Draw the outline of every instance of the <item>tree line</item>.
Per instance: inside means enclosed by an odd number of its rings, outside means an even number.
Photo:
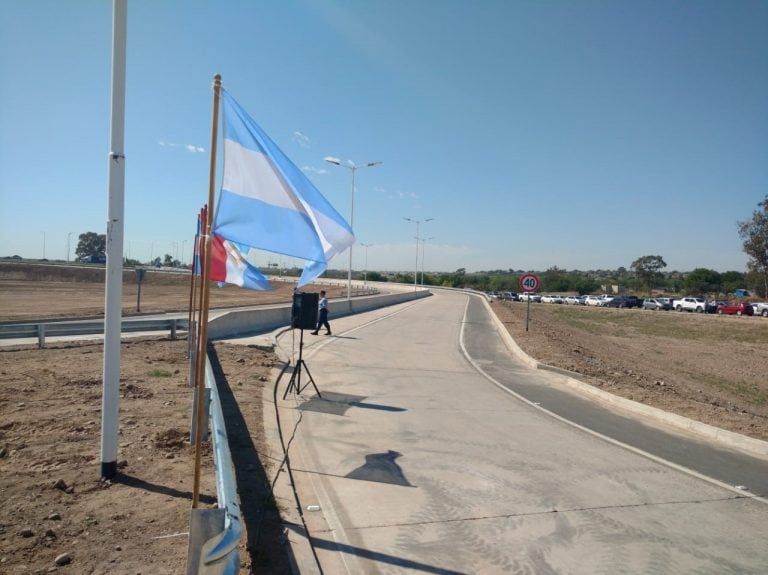
[[[643,255],[633,261],[628,269],[623,267],[613,270],[568,271],[554,266],[539,274],[541,282],[540,291],[554,293],[572,292],[585,294],[608,290],[608,286],[619,285],[631,293],[646,295],[660,291],[678,294],[726,296],[738,289],[745,289],[762,298],[768,298],[768,194],[748,220],[737,222],[738,233],[742,241],[743,250],[749,258],[746,272],[732,271],[720,272],[706,268],[697,268],[689,272],[663,271],[668,266],[661,255]],[[497,270],[468,273],[464,267],[452,272],[418,274],[415,283],[430,286],[465,288],[488,292],[517,291],[519,284],[519,277],[528,270]],[[106,235],[93,232],[81,233],[75,253],[78,258],[104,257],[106,252]],[[369,271],[353,273],[356,280],[391,281],[402,283],[414,283],[414,273],[385,274]],[[149,264],[158,266],[181,267],[181,263],[166,253],[163,258],[157,257]],[[329,270],[324,275],[328,278],[344,278],[347,271]],[[287,276],[300,275],[299,267],[285,270]],[[137,260],[125,259],[125,265],[141,265]]]

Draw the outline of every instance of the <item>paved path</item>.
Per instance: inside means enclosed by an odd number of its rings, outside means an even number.
[[[462,293],[440,292],[427,300],[333,321],[334,337],[308,336],[303,357],[323,396],[317,399],[310,385],[302,394],[280,402],[283,427],[291,441],[291,464],[301,504],[323,573],[399,573],[764,573],[768,560],[768,504],[750,494],[602,438],[556,418],[502,388],[509,386],[521,393],[536,392],[543,394],[536,402],[580,413],[579,402],[565,401],[556,374],[527,369],[498,344],[484,306],[471,303],[473,298]],[[464,356],[462,343],[476,364],[501,385],[494,384]],[[583,402],[593,409],[585,418],[599,419],[592,403]],[[279,341],[282,349],[289,345],[290,332]],[[305,573],[314,571],[304,557]]]

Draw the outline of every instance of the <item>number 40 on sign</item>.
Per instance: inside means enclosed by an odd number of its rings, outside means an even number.
[[[538,290],[539,286],[539,278],[534,274],[528,273],[521,276],[519,282],[521,291],[526,292],[534,292]]]

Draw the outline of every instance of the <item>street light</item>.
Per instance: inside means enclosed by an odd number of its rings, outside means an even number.
[[[66,260],[68,265],[70,261],[69,256],[71,248],[70,239],[74,232],[68,232],[67,239],[67,249]]]
[[[405,217],[404,216],[404,220],[416,223],[416,262],[414,274],[414,292],[417,288],[418,274],[419,247],[419,229],[420,223],[424,222],[424,223],[435,220],[432,218],[428,218],[424,220],[417,220]]]
[[[338,158],[328,156],[323,159],[332,164],[350,169],[352,176],[351,196],[350,227],[354,234],[354,203],[355,181],[355,172],[361,168],[372,167],[383,164],[381,161],[370,162],[359,166],[355,165],[352,161],[348,160],[346,164],[342,164]],[[349,250],[348,282],[347,299],[351,300],[351,286],[352,264],[352,245],[350,245]]]
[[[422,238],[421,243],[422,241],[422,247],[421,270],[421,283],[422,289],[424,286],[424,272],[425,250],[425,245],[427,241],[435,239],[433,236],[428,238]]]
[[[367,285],[367,277],[368,257],[368,248],[374,245],[372,244],[361,243],[361,246],[365,248],[365,257],[364,278],[364,285]]]

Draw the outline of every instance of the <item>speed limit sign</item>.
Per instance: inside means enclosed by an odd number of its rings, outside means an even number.
[[[536,275],[531,273],[527,273],[520,277],[519,283],[521,291],[526,292],[534,292],[538,290],[540,284],[539,279]]]

